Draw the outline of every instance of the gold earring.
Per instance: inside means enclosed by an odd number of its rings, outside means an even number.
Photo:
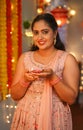
[[[54,38],[54,46],[56,43],[56,38]]]

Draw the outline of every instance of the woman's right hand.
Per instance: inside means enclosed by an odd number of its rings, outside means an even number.
[[[39,78],[40,77],[31,71],[30,73],[29,71],[24,73],[24,77],[25,81],[27,81],[31,82]]]

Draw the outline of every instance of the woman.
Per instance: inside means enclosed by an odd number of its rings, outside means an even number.
[[[13,99],[18,101],[17,108],[14,115],[13,121],[11,126],[11,130],[72,130],[72,121],[71,112],[69,106],[75,102],[78,93],[79,75],[79,71],[78,64],[76,60],[72,55],[65,51],[65,48],[59,37],[59,35],[57,29],[58,27],[54,17],[50,14],[48,13],[44,13],[46,14],[41,14],[39,15],[33,20],[31,28],[32,28],[33,38],[34,43],[32,46],[31,50],[21,55],[18,61],[14,78],[11,88],[11,95]]]

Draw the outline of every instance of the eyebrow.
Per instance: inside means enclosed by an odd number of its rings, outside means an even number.
[[[43,29],[40,31],[48,31],[50,29]],[[33,29],[35,30],[32,31],[39,31],[37,30]]]
[[[41,31],[45,31],[46,30],[46,31],[50,29],[42,29]]]

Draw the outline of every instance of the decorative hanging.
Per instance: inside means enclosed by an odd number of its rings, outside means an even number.
[[[51,11],[51,12],[55,18],[57,22],[58,26],[62,26],[67,23],[68,19],[68,9],[61,6],[59,6],[57,7],[52,10]]]
[[[38,13],[42,13],[44,11],[43,4],[44,1],[42,0],[37,0],[37,11]]]
[[[6,33],[7,29],[6,24],[6,0],[2,0],[4,1],[0,0],[0,92],[1,90],[0,95],[2,96],[1,100],[2,98],[5,99],[5,95],[6,95],[8,91],[7,88],[6,84],[7,86],[7,79],[8,81],[7,74],[7,40],[6,42],[7,37]]]
[[[6,0],[6,21],[7,31],[6,29],[7,37],[7,42],[6,40],[7,44],[7,57],[6,55],[7,59],[7,72],[8,80],[8,84],[7,82],[8,88],[11,84],[12,78],[12,69],[11,71],[12,65],[11,61],[12,59],[12,45],[11,32],[12,34],[11,29],[11,1],[10,0]]]
[[[37,12],[38,14],[43,13],[46,7],[50,4],[51,0],[37,0],[36,4],[37,2]]]
[[[21,23],[22,20],[21,13],[22,15],[21,10],[21,2],[22,4],[21,0],[4,0],[0,1],[0,85],[2,97],[2,99],[5,99],[7,94],[9,93],[10,88],[12,80],[15,70],[15,69],[17,62],[18,58],[22,51],[22,32],[21,28],[22,30]]]
[[[71,23],[70,22],[71,19],[74,15],[75,17],[76,11],[75,10],[70,8],[68,5],[68,0],[54,0],[49,3],[51,4],[47,4],[49,5],[45,8],[44,12],[48,12],[53,14],[56,20],[59,27],[61,27],[65,24]]]
[[[18,8],[17,10],[18,6],[18,0],[12,0],[11,5],[11,34],[12,44],[12,48],[11,52],[12,50],[12,55],[11,64],[12,64],[11,68],[12,76],[14,75],[14,72],[18,58]],[[9,89],[11,85],[9,83]]]
[[[43,8],[43,6],[44,0],[37,0],[37,7],[39,8]]]
[[[18,17],[18,58],[22,52],[22,7],[21,3],[22,5],[22,0],[18,0],[18,2],[16,3],[18,3],[17,7]],[[20,23],[20,24],[19,25],[19,23]]]

